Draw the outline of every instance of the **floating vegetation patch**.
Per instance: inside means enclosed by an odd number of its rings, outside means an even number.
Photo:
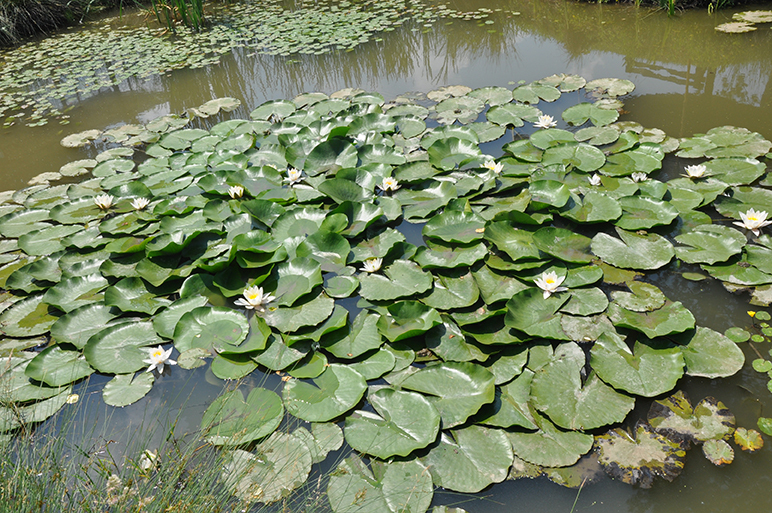
[[[732,17],[734,21],[721,24],[715,27],[715,30],[727,33],[741,33],[753,31],[757,29],[756,24],[772,23],[772,11],[747,11],[734,13]]]
[[[222,479],[244,500],[273,502],[308,479],[310,466],[345,442],[355,451],[331,474],[327,492],[333,511],[427,509],[435,486],[472,493],[510,477],[544,474],[568,486],[578,486],[594,446],[604,469],[628,482],[649,486],[656,475],[671,480],[682,468],[687,443],[698,443],[717,465],[731,462],[730,434],[741,448],[758,448],[758,432],[735,430],[733,417],[719,401],[707,397],[694,407],[679,393],[659,402],[631,433],[620,427],[639,400],[673,392],[684,375],[721,379],[743,367],[742,329],[720,333],[698,325],[689,310],[643,278],[653,272],[696,272],[751,290],[772,285],[767,212],[770,194],[766,163],[772,144],[756,132],[725,126],[680,141],[634,123],[616,121],[617,96],[633,90],[631,82],[609,79],[587,84],[589,101],[567,108],[560,120],[543,114],[538,106],[586,85],[580,77],[558,75],[510,90],[449,88],[428,94],[429,102],[385,102],[381,94],[364,92],[308,93],[259,105],[248,119],[227,119],[239,100],[219,98],[179,116],[163,116],[144,125],[68,135],[64,145],[109,148],[62,167],[62,176],[86,175],[81,183],[33,186],[8,195],[0,221],[0,285],[6,290],[0,314],[3,401],[0,430],[7,433],[49,417],[66,404],[73,385],[96,371],[113,377],[102,393],[106,404],[123,406],[139,400],[166,374],[205,365],[220,379],[237,380],[255,371],[282,374],[282,391],[259,388],[225,393],[208,407],[201,425],[206,440],[231,452]],[[658,181],[665,155],[676,152],[695,161],[677,178]],[[311,423],[310,429],[276,430],[288,416]],[[405,230],[421,230],[421,247],[408,243]],[[528,124],[529,137],[506,134]],[[768,433],[769,419],[759,420],[760,429]]]
[[[374,39],[380,32],[391,31],[407,22],[428,27],[440,19],[478,21],[490,16],[493,10],[482,8],[467,12],[455,10],[443,5],[430,5],[418,2],[408,9],[402,1],[386,0],[354,2],[329,0],[315,3],[312,8],[288,9],[279,0],[263,0],[234,3],[220,9],[208,19],[210,25],[203,32],[181,27],[172,35],[164,28],[151,28],[147,26],[125,26],[120,18],[102,21],[92,29],[66,33],[24,45],[14,50],[0,53],[0,117],[5,118],[4,125],[9,126],[23,118],[29,127],[47,124],[49,118],[56,117],[62,125],[68,123],[67,107],[74,101],[83,99],[135,77],[140,79],[177,69],[202,67],[218,63],[223,55],[236,48],[269,55],[322,54],[334,51],[347,51]]]

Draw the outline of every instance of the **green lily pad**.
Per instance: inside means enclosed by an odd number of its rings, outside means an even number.
[[[44,294],[30,296],[15,303],[0,314],[0,333],[6,336],[13,337],[31,337],[44,334],[49,331],[50,327],[56,322],[57,318],[51,311],[51,307],[43,301]]]
[[[725,466],[731,463],[734,459],[734,451],[730,445],[724,440],[708,440],[702,444],[703,453],[710,462],[719,467]]]
[[[158,310],[171,304],[171,300],[161,297],[139,277],[131,277],[123,279],[106,289],[104,295],[104,303],[109,306],[114,306],[125,312],[139,312],[153,314]]]
[[[253,388],[245,400],[242,390],[236,389],[225,393],[213,401],[202,416],[201,427],[208,441],[215,445],[239,445],[262,438],[274,432],[283,418],[284,408],[281,400],[275,392],[262,388]]]
[[[600,127],[608,125],[616,121],[619,116],[619,112],[613,109],[604,108],[599,105],[585,102],[570,107],[562,112],[562,118],[567,122],[575,126],[583,125],[586,121],[590,120],[595,127]]]
[[[697,327],[695,331],[689,331],[674,337],[675,341],[680,344],[686,365],[686,371],[687,375],[710,378],[727,377],[735,374],[743,367],[745,360],[744,352],[729,338],[711,329],[703,327]]]
[[[653,397],[672,390],[684,372],[684,360],[679,347],[665,344],[643,343],[637,340],[632,351],[622,338],[613,333],[605,332],[599,336],[591,350],[591,366],[602,380],[618,389],[626,391],[632,394],[647,397]]]
[[[444,489],[467,493],[475,493],[494,483],[503,481],[507,476],[513,457],[511,444],[503,431],[472,425],[467,427],[443,432],[438,445],[432,448],[427,455],[421,458],[421,462],[430,470],[434,483]]]
[[[658,337],[680,333],[694,328],[695,324],[694,316],[679,302],[673,302],[667,301],[662,307],[652,311],[638,312],[626,309],[613,302],[609,305],[607,314],[614,325],[632,329],[642,332],[651,339]]]
[[[147,366],[148,352],[145,348],[154,345],[161,345],[164,341],[157,336],[150,322],[129,320],[107,327],[90,337],[84,348],[83,353],[88,363],[97,371],[107,374],[126,374],[135,372]]]
[[[385,276],[376,273],[360,274],[359,279],[361,286],[360,295],[366,299],[371,300],[392,300],[424,293],[432,287],[432,279],[430,274],[422,271],[418,265],[408,260],[397,260],[383,270]]]
[[[211,307],[202,306],[193,309],[182,314],[174,329],[174,341],[176,349],[181,352],[194,348],[199,348],[221,352],[227,352],[229,348],[240,345],[245,339],[250,330],[247,320],[241,313],[225,307]]]
[[[593,237],[591,247],[592,251],[607,263],[617,267],[633,269],[650,270],[657,269],[669,263],[675,254],[673,246],[662,236],[652,233],[642,235],[616,228],[621,240],[602,232],[598,233]]]
[[[47,348],[30,361],[26,367],[25,374],[30,378],[53,387],[57,387],[69,384],[91,375],[94,371],[84,359],[79,351],[75,351],[63,349],[59,346],[54,345]]]
[[[437,310],[417,301],[397,301],[387,307],[386,314],[381,316],[377,322],[378,329],[390,342],[394,342],[423,334],[442,322]]]
[[[440,414],[425,396],[414,392],[400,391],[389,388],[382,388],[368,394],[368,401],[376,412],[358,410],[346,417],[344,432],[346,442],[360,453],[369,454],[382,459],[388,459],[395,455],[406,456],[415,450],[426,447],[436,439],[439,430]]]
[[[311,470],[312,460],[311,453],[303,438],[280,432],[275,432],[271,436],[254,447],[256,454],[237,449],[228,453],[222,472],[222,479],[226,488],[233,491],[240,500],[251,503],[255,501],[270,503],[280,500],[306,481]]]
[[[137,375],[133,374],[121,374],[117,375],[106,384],[102,392],[102,396],[105,403],[112,406],[121,407],[127,406],[136,402],[146,396],[152,388],[154,381],[154,377],[152,373],[144,372]]]
[[[65,312],[69,312],[79,307],[91,304],[104,298],[102,292],[110,283],[100,274],[96,273],[87,276],[67,278],[61,281],[56,285],[47,290],[43,297],[43,301],[60,309]]]
[[[427,469],[417,460],[402,462],[384,462],[372,460],[369,469],[358,456],[354,455],[342,461],[331,475],[327,489],[327,495],[330,506],[334,513],[376,512],[385,513],[396,513],[410,511],[425,511],[429,508],[433,495],[432,479]]]
[[[444,428],[448,428],[462,424],[485,404],[492,402],[495,395],[495,378],[488,370],[477,364],[465,362],[447,362],[436,365],[428,366],[406,378],[401,384],[402,388],[419,392],[428,395],[429,402],[438,409],[442,418]]]
[[[580,457],[590,451],[593,445],[593,439],[592,435],[574,431],[565,431],[556,427],[549,419],[541,415],[536,410],[531,409],[531,414],[538,428],[537,432],[526,432],[510,431],[506,432],[507,436],[512,444],[514,455],[530,463],[547,467],[560,467],[572,465],[578,461]]]
[[[586,381],[582,383],[580,372],[585,363],[585,354],[577,344],[570,342],[558,345],[553,356],[546,365],[535,371],[531,389],[532,403],[535,407],[550,417],[555,424],[566,429],[593,429],[606,425],[622,421],[633,408],[635,400],[616,391],[598,379],[594,372],[589,375]]]
[[[362,375],[346,366],[339,364],[330,364],[320,376],[313,380],[313,384],[295,379],[288,381],[283,390],[283,398],[288,412],[297,417],[310,422],[326,422],[340,416],[355,406],[361,399],[366,389],[366,384]]]
[[[677,257],[688,263],[698,263],[713,264],[726,261],[732,256],[740,253],[747,242],[746,237],[736,229],[720,225],[699,225],[689,232],[676,236],[675,240],[684,246],[675,247]]]

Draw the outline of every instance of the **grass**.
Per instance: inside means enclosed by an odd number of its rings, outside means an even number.
[[[97,405],[81,404],[75,407],[66,408],[40,427],[22,429],[11,438],[0,443],[0,513],[45,513],[166,512],[215,513],[261,511],[296,512],[329,509],[322,487],[322,476],[309,480],[306,486],[283,501],[269,506],[237,500],[224,485],[221,476],[227,454],[203,441],[200,433],[177,435],[176,429],[179,416],[164,424],[165,428],[141,428],[124,433],[107,433],[96,427],[84,428],[94,414],[88,409]],[[102,407],[100,394],[95,394],[92,402]],[[161,441],[155,450],[147,446],[151,441]],[[106,421],[100,421],[99,425],[109,425],[109,413]],[[156,418],[152,425],[159,425]]]

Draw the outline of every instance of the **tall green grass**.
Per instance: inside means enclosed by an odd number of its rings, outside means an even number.
[[[156,15],[159,21],[173,31],[178,22],[199,31],[204,26],[204,13],[203,0],[152,0],[152,8]]]
[[[227,462],[228,450],[207,444],[204,432],[185,433],[178,429],[182,410],[168,419],[146,418],[139,427],[129,425],[116,433],[115,426],[123,421],[111,422],[110,412],[116,411],[101,402],[101,395],[97,391],[92,399],[69,405],[43,424],[36,426],[29,425],[0,440],[0,513],[139,513],[226,513],[267,511],[282,513],[329,511],[325,493],[326,477],[319,472],[302,487],[280,502],[269,505],[241,501],[225,486],[222,473]]]

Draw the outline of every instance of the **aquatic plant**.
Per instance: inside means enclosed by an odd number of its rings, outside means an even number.
[[[379,33],[393,30],[408,22],[427,26],[443,18],[476,21],[488,17],[492,11],[484,8],[469,12],[419,2],[409,8],[397,0],[358,3],[330,1],[315,2],[313,8],[288,9],[278,0],[233,3],[219,7],[208,19],[208,29],[203,31],[177,26],[170,17],[183,6],[194,4],[199,7],[180,11],[192,14],[201,7],[201,0],[156,0],[160,17],[167,26],[159,29],[146,26],[125,26],[119,18],[114,19],[109,31],[97,29],[66,33],[27,44],[3,54],[3,66],[0,72],[0,114],[4,119],[4,126],[11,126],[22,118],[28,126],[41,126],[56,117],[62,125],[70,122],[66,110],[70,101],[96,94],[101,88],[117,85],[132,77],[144,77],[182,68],[199,68],[219,63],[222,56],[236,48],[244,48],[256,53],[285,56],[296,54],[322,54],[335,51],[347,51],[376,38]],[[204,117],[213,105],[200,107],[194,115]],[[133,137],[130,126],[120,136]],[[54,71],[49,62],[58,63]],[[169,34],[168,25],[177,31]]]
[[[176,360],[175,372],[207,364],[220,379],[239,379],[257,370],[280,372],[285,382],[280,392],[261,387],[225,393],[208,408],[201,426],[207,440],[228,453],[224,480],[245,500],[272,502],[305,481],[318,449],[302,440],[341,439],[355,451],[331,474],[326,494],[334,511],[348,511],[370,503],[391,509],[395,495],[414,511],[427,509],[435,486],[471,493],[506,478],[517,460],[532,471],[580,486],[561,471],[604,442],[619,449],[620,437],[645,445],[653,476],[676,477],[679,467],[682,436],[649,418],[633,435],[619,428],[639,400],[673,392],[683,375],[716,378],[734,375],[746,361],[740,348],[726,335],[697,325],[690,311],[641,278],[650,272],[702,272],[761,299],[772,284],[772,240],[764,227],[750,240],[731,221],[770,202],[765,163],[772,145],[758,133],[725,126],[680,141],[632,122],[617,122],[620,97],[634,90],[629,81],[557,75],[514,88],[448,88],[428,94],[434,102],[386,102],[379,93],[307,93],[262,104],[245,119],[224,119],[240,102],[222,97],[181,116],[165,116],[131,129],[130,138],[115,130],[66,136],[66,145],[114,141],[107,150],[62,168],[62,173],[88,169],[92,177],[79,183],[32,187],[9,194],[1,208],[0,285],[9,291],[0,319],[8,365],[0,379],[7,387],[0,427],[6,433],[46,419],[64,405],[74,383],[95,372],[114,376],[102,394],[107,404],[126,405],[143,397],[162,376],[146,372],[149,349]],[[540,103],[583,88],[599,98],[566,108],[561,117],[567,128],[522,128],[531,136],[505,137],[508,130],[538,121]],[[668,152],[706,166],[706,177],[657,180]],[[699,404],[700,423],[721,423],[725,408]],[[276,432],[286,416],[313,423],[311,431]],[[717,463],[727,448],[712,441],[704,451]],[[420,229],[424,245],[410,245],[401,230]],[[621,468],[623,458],[604,448],[607,469]],[[104,193],[113,197],[107,210],[93,200]],[[710,207],[725,217],[714,222],[704,211]],[[138,198],[150,199],[144,210],[131,205]],[[339,301],[358,298],[351,313]],[[291,457],[299,464],[287,469],[280,463]],[[703,440],[724,440],[734,429]]]

